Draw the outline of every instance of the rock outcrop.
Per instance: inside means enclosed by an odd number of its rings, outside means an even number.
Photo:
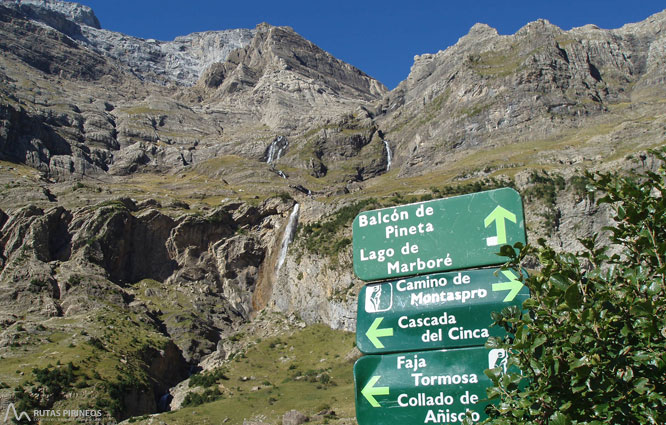
[[[271,127],[296,129],[313,120],[339,115],[361,101],[369,101],[377,99],[387,91],[383,85],[356,68],[339,60],[303,38],[288,27],[274,27],[267,24],[259,24],[255,30],[255,34],[250,44],[231,53],[225,62],[213,65],[204,73],[198,84],[204,98],[218,106],[233,107],[238,110],[245,110],[260,117],[261,121]]]

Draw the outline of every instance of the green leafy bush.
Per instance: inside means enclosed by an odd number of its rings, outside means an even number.
[[[362,211],[379,207],[380,205],[374,198],[360,201],[344,207],[340,209],[325,221],[309,224],[302,227],[300,231],[304,239],[305,246],[308,251],[324,256],[325,255],[333,257],[342,249],[349,245],[351,241],[348,237],[340,238],[339,233],[342,229],[349,226],[358,213]]]
[[[222,393],[216,388],[208,389],[200,394],[192,392],[187,394],[183,402],[182,407],[197,406],[206,403],[212,402],[217,400],[222,397]]]
[[[190,377],[189,383],[189,387],[194,387],[198,386],[206,388],[215,385],[218,381],[222,380],[226,380],[230,379],[226,375],[226,370],[222,368],[219,368],[215,370],[208,373],[199,374],[195,374]]]
[[[666,172],[662,167],[658,172],[627,176],[600,174],[590,179],[590,186],[598,191],[598,203],[610,204],[614,211],[615,224],[609,228],[611,242],[622,250],[614,254],[595,237],[581,241],[586,249],[578,253],[557,253],[540,241],[540,247],[518,245],[519,254],[506,245],[501,253],[511,258],[506,266],[517,267],[528,257],[538,257],[542,270],[525,280],[533,296],[523,304],[526,313],[517,308],[507,309],[495,315],[495,322],[509,331],[510,339],[489,339],[487,347],[507,349],[513,354],[508,362],[523,372],[502,374],[496,369],[486,371],[494,383],[487,395],[498,403],[489,407],[490,421],[495,424],[666,424],[666,185]],[[665,162],[664,151],[651,153]]]
[[[529,200],[538,199],[543,201],[548,206],[554,206],[557,200],[557,193],[566,188],[566,181],[561,175],[557,174],[552,175],[544,171],[540,172],[532,171],[527,181],[532,185],[523,191],[523,195]]]
[[[17,411],[23,411],[30,412],[41,409],[51,409],[54,404],[60,400],[66,398],[66,393],[71,390],[76,380],[75,372],[80,368],[70,362],[65,366],[60,367],[49,364],[46,368],[34,368],[32,371],[34,378],[34,383],[30,382],[21,384],[14,388],[14,398]],[[22,420],[14,420],[14,423],[30,423],[23,418]]]
[[[41,385],[50,396],[57,398],[70,389],[72,384],[76,379],[74,372],[79,369],[70,362],[69,362],[66,367],[60,368],[55,368],[50,365],[44,369],[36,368],[32,370],[36,383]]]
[[[126,395],[130,393],[146,393],[150,391],[150,386],[146,381],[144,377],[134,375],[128,372],[125,372],[116,376],[116,381],[105,381],[102,385],[109,398],[98,398],[94,407],[109,413],[114,417],[119,418],[126,414]]]
[[[507,187],[515,188],[516,186],[514,180],[503,178],[498,179],[491,177],[471,182],[453,185],[447,185],[440,187],[431,187],[430,189],[435,198],[439,198],[453,196],[461,195],[483,191],[492,190]]]

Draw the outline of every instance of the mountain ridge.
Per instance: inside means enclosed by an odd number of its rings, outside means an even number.
[[[544,20],[529,23],[512,35],[501,35],[486,25],[478,24],[455,45],[436,54],[417,57],[410,75],[383,100],[380,113],[385,133],[399,141],[395,156],[397,165],[409,160],[413,168],[419,158],[408,159],[415,147],[414,140],[425,138],[417,131],[391,131],[391,127],[410,126],[409,121],[422,112],[427,112],[435,124],[423,126],[413,125],[415,129],[429,128],[429,144],[422,155],[432,162],[434,141],[444,137],[443,143],[456,149],[477,146],[480,140],[487,140],[494,131],[498,136],[509,127],[520,126],[521,122],[547,130],[544,135],[560,132],[576,121],[576,115],[595,116],[607,110],[607,106],[629,100],[630,95],[651,95],[647,87],[657,86],[657,93],[662,89],[663,72],[659,64],[663,62],[665,11],[641,23],[626,25],[618,30],[601,30],[590,26],[564,31]],[[570,121],[562,126],[552,122],[552,113]],[[428,111],[428,106],[440,95],[438,111]],[[486,135],[474,135],[480,131]],[[457,112],[459,117],[450,117]]]

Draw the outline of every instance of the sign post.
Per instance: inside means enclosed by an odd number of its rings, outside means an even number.
[[[461,424],[468,417],[474,424],[486,419],[486,391],[493,383],[483,372],[487,369],[499,368],[506,372],[508,355],[504,350],[483,347],[490,336],[503,336],[503,329],[492,327],[492,313],[510,306],[520,307],[530,293],[518,277],[526,271],[469,268],[502,264],[504,259],[497,255],[502,245],[526,242],[524,211],[520,196],[514,189],[505,188],[496,190],[359,213],[353,224],[353,261],[355,274],[364,281],[388,281],[370,284],[361,289],[358,301],[356,341],[360,351],[368,355],[360,358],[354,366],[357,422],[361,425]]]
[[[355,273],[362,280],[371,281],[497,264],[502,263],[502,259],[496,255],[501,245],[526,241],[522,200],[515,190],[508,188],[501,189],[360,213],[353,222],[353,260]]]
[[[358,301],[356,342],[360,351],[366,354],[475,346],[483,346],[490,335],[497,337],[504,335],[502,328],[492,326],[491,313],[509,306],[521,307],[524,300],[529,297],[529,291],[518,278],[519,273],[511,270],[480,269],[427,275],[368,285],[361,289]]]

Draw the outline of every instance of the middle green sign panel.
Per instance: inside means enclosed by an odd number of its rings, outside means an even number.
[[[480,269],[427,275],[368,285],[361,289],[358,300],[356,341],[360,351],[367,354],[476,346],[483,346],[489,336],[502,336],[504,331],[498,327],[491,327],[492,322],[491,313],[513,305],[520,307],[529,296],[529,291],[519,279],[519,273],[511,270]]]

